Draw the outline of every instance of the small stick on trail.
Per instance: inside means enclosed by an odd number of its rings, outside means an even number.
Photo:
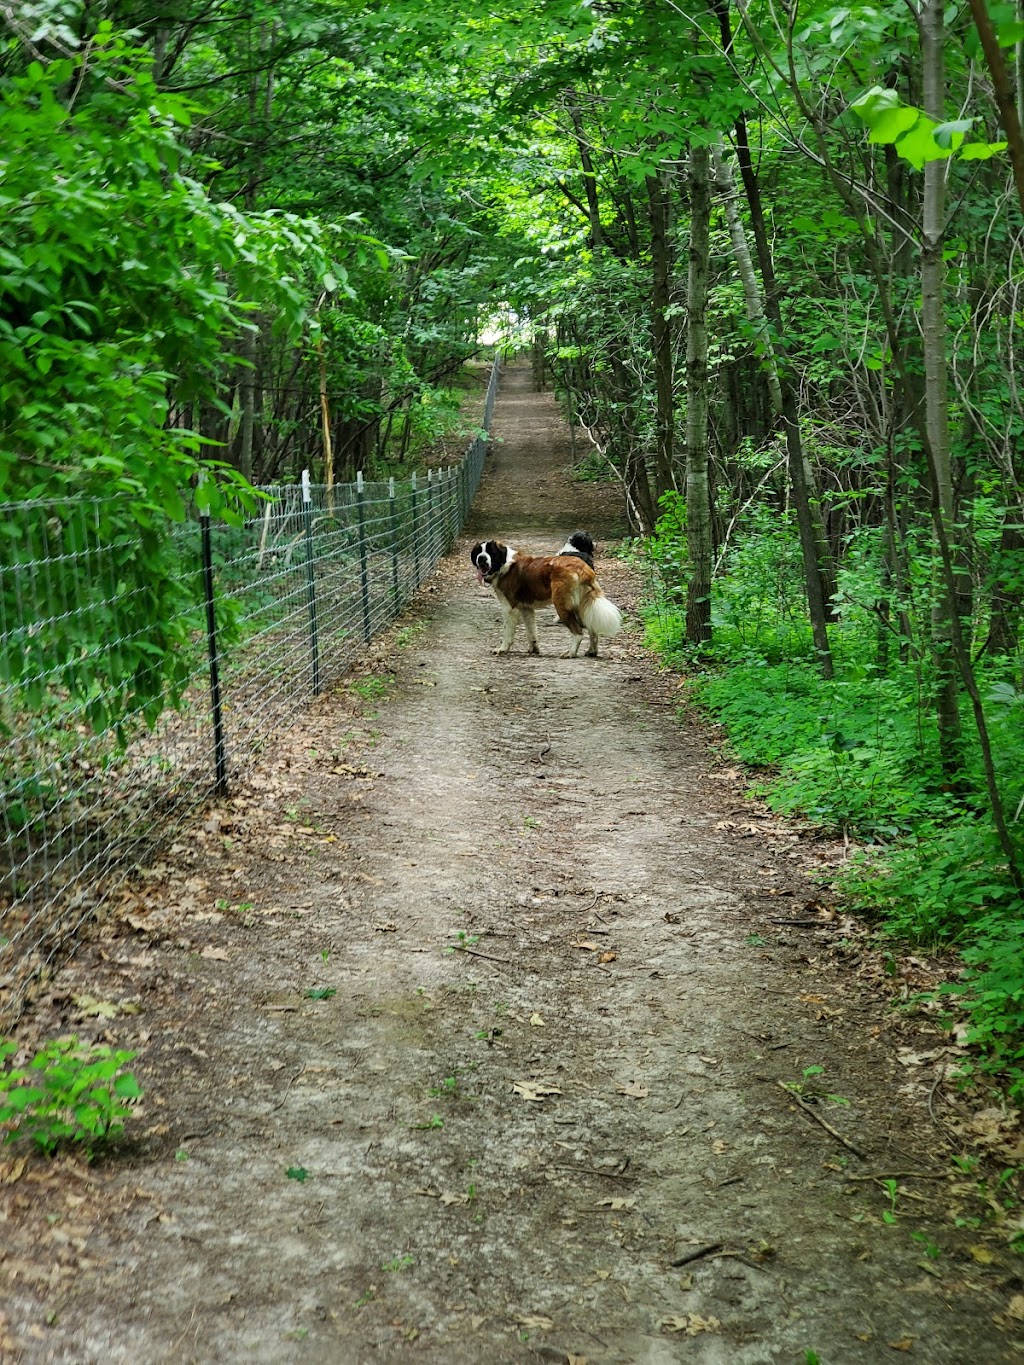
[[[818,1114],[783,1082],[776,1079],[775,1083],[801,1110],[822,1127],[834,1138],[863,1160],[867,1159],[866,1154],[853,1143],[843,1136]]]
[[[687,1253],[668,1262],[670,1268],[679,1268],[702,1258],[716,1254],[724,1249],[724,1243],[714,1243],[699,1247]]]

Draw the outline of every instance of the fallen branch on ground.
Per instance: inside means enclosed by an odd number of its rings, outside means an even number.
[[[863,1160],[867,1159],[866,1154],[859,1148],[841,1134],[819,1115],[815,1112],[813,1108],[792,1091],[784,1082],[776,1080],[775,1084],[793,1101],[797,1104],[800,1109],[829,1133],[834,1138]]]

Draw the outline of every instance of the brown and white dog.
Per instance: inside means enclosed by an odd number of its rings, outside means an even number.
[[[578,552],[568,551],[555,555],[538,557],[519,554],[513,548],[493,540],[473,546],[470,555],[479,583],[489,585],[505,611],[503,639],[496,652],[501,655],[510,652],[519,619],[525,623],[529,654],[539,655],[535,611],[553,605],[560,620],[575,638],[565,657],[576,657],[585,632],[589,638],[587,656],[598,657],[598,638],[615,636],[622,629],[622,619],[618,608],[604,596],[593,569]]]

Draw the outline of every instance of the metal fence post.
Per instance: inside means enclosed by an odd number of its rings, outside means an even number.
[[[309,471],[303,469],[301,479],[306,560],[306,581],[312,677],[312,692],[314,696],[319,695],[321,690],[319,644],[314,559],[312,501]]]
[[[418,521],[418,499],[417,476],[414,471],[410,478],[411,493],[412,533],[414,560],[414,584],[417,589],[420,584],[420,555]]]
[[[210,518],[208,514],[200,514],[201,536],[201,552],[208,646],[212,720],[214,739],[215,779],[215,792],[218,797],[227,796],[227,765],[219,671],[219,652],[217,643]]]
[[[389,516],[392,565],[393,611],[396,617],[400,609],[401,599],[399,577],[399,560],[398,529],[395,478],[390,476],[388,484],[389,500]]]
[[[364,641],[369,642],[372,635],[369,593],[368,556],[365,523],[364,490],[364,481],[362,472],[358,472],[356,478],[356,496],[361,587],[363,627]]]

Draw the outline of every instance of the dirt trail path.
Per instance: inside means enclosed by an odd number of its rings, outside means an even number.
[[[76,956],[40,1003],[32,1027],[63,1026],[137,1046],[147,1096],[134,1141],[95,1166],[34,1164],[6,1188],[3,1287],[9,1359],[91,1362],[581,1362],[597,1365],[802,1365],[811,1350],[827,1365],[907,1358],[936,1365],[1020,1359],[1012,1323],[997,1327],[1013,1278],[950,1248],[935,1216],[943,1210],[943,1181],[903,1179],[892,1226],[885,1191],[865,1176],[938,1171],[924,1089],[909,1090],[869,992],[847,990],[816,932],[780,924],[811,900],[786,830],[746,837],[737,789],[699,731],[677,725],[672,686],[624,635],[598,661],[561,659],[561,628],[541,629],[542,658],[494,657],[499,610],[468,570],[467,545],[484,533],[542,550],[582,524],[603,539],[619,531],[613,491],[568,483],[566,443],[550,398],[530,393],[526,371],[510,371],[498,403],[495,448],[467,537],[355,682],[324,701],[272,754],[251,785],[151,870],[151,887]],[[848,1104],[812,1108],[866,1154],[862,1160],[799,1109],[779,1086],[815,1065]],[[628,570],[602,556],[601,581],[627,609],[636,599]],[[138,1011],[91,1023],[74,1000],[84,992]],[[915,1232],[944,1241],[943,1257],[930,1265]]]

